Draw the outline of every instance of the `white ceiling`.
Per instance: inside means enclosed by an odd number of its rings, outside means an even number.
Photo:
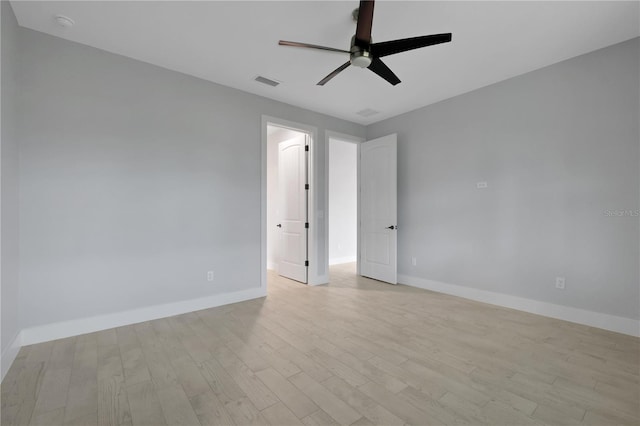
[[[484,2],[376,1],[372,36],[374,42],[436,33],[453,32],[453,42],[386,57],[384,61],[403,81],[395,88],[368,70],[350,67],[323,87],[315,85],[318,81],[349,58],[346,54],[279,46],[279,38],[347,49],[356,28],[350,13],[359,4],[356,0],[309,2],[235,1],[191,2],[169,1],[82,1],[60,2],[11,1],[20,25],[273,99],[363,124],[368,124],[448,98],[640,35],[639,2],[592,1],[584,2]],[[66,30],[55,23],[53,17],[59,13],[75,19],[75,26]],[[283,82],[278,87],[270,87],[253,81],[257,74]],[[366,118],[355,113],[368,107],[380,113]]]

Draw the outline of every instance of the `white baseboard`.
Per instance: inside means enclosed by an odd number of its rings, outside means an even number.
[[[399,274],[397,282],[410,286],[461,297],[468,299],[527,312],[603,329],[633,336],[640,337],[640,321],[632,319],[545,302],[477,289],[414,277]]]
[[[278,269],[278,263],[274,261],[268,260],[267,261],[267,269],[276,271],[277,273]]]
[[[22,334],[22,345],[27,345],[89,333],[93,332],[152,320],[244,301],[266,296],[266,289],[260,287],[240,291],[209,296],[201,298],[160,305],[153,306],[97,316],[55,323],[23,329]]]
[[[357,256],[353,255],[355,256],[350,256],[335,258],[330,258],[329,261],[329,265],[343,264],[346,263],[355,263],[357,260]]]
[[[18,332],[4,352],[2,352],[0,363],[1,377],[0,381],[3,380],[6,374],[10,368],[18,353],[22,345],[21,336],[21,332]]]

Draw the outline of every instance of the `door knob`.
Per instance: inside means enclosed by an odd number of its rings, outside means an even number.
[[[392,230],[397,229],[397,227],[393,225],[389,226],[388,225],[387,229],[391,229]]]
[[[280,228],[283,226],[280,224],[275,225],[279,228]]]

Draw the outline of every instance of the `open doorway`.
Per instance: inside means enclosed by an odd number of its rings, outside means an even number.
[[[281,276],[303,283],[308,283],[309,249],[309,151],[310,135],[302,131],[267,123],[267,166],[267,218],[266,222],[267,232],[266,266]]]
[[[307,160],[306,171],[309,187],[306,194],[307,206],[307,239],[307,253],[306,260],[309,264],[306,268],[308,285],[320,285],[328,282],[328,273],[326,253],[326,247],[325,200],[317,200],[318,194],[322,194],[323,190],[324,175],[318,176],[318,168],[316,162],[318,130],[316,127],[275,117],[263,115],[261,127],[261,173],[262,177],[261,202],[262,231],[261,240],[261,262],[263,266],[261,278],[261,287],[267,292],[267,265],[281,272],[282,257],[280,252],[272,256],[271,263],[267,262],[269,246],[273,249],[277,244],[278,224],[274,219],[276,216],[271,215],[272,222],[268,224],[268,207],[276,199],[272,190],[270,195],[267,187],[269,182],[268,173],[269,127],[275,127],[271,131],[273,141],[277,139],[272,135],[279,128],[305,135],[308,148],[306,155]],[[276,209],[275,205],[271,205],[272,213]],[[277,169],[271,167],[272,172]]]
[[[358,148],[355,143],[330,137],[329,142],[329,230],[329,266],[357,262],[358,243],[357,223],[358,205],[358,178],[357,164]]]
[[[358,223],[359,211],[359,160],[359,145],[363,139],[337,133],[327,132],[326,139],[326,163],[328,218],[327,247],[327,257],[330,268],[331,282],[339,276],[359,274],[359,249],[358,245],[359,237],[359,227]]]

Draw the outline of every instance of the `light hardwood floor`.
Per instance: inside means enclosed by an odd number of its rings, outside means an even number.
[[[269,297],[261,299],[25,347],[20,352],[2,384],[2,425],[243,425],[247,424],[274,425],[404,425],[450,424],[527,425],[531,424],[640,425],[640,342],[636,338],[404,286],[393,286],[355,276],[353,264],[333,267],[329,286],[310,287],[269,274]]]

